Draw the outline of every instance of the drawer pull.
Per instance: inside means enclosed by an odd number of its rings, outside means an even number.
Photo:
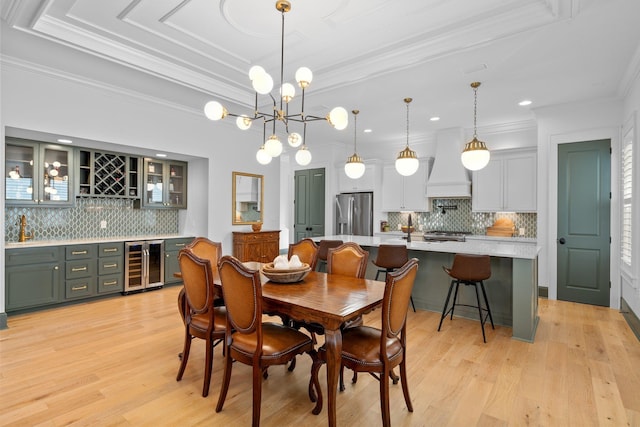
[[[88,286],[86,285],[82,285],[84,286],[75,286],[70,289],[73,291],[79,291],[88,289]]]
[[[118,266],[117,262],[112,264],[106,264],[105,263],[104,268],[114,268]]]
[[[81,255],[89,253],[86,251],[88,250],[84,250],[82,251],[72,251],[72,255]]]
[[[81,267],[76,267],[71,269],[72,272],[87,271],[87,267],[85,266]]]
[[[113,286],[118,284],[118,281],[114,280],[114,281],[105,282],[104,281],[103,286]]]
[[[176,243],[175,246],[177,247],[181,247],[185,246],[185,243]]]
[[[117,252],[118,250],[118,248],[106,248],[102,251],[105,252]]]

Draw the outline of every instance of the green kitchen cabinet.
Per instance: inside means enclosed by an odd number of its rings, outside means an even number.
[[[71,245],[65,247],[65,299],[70,300],[92,296],[96,294],[97,289],[97,270],[96,266],[97,244],[81,244],[79,245]]]
[[[22,309],[44,306],[60,302],[64,297],[61,288],[61,277],[64,266],[64,253],[60,246],[54,247],[6,249],[5,254],[5,291],[6,311],[10,312]]]
[[[124,242],[98,243],[98,277],[97,290],[98,294],[105,294],[122,292],[124,288]]]
[[[144,161],[142,185],[142,207],[147,208],[162,208],[187,209],[187,163],[178,161],[168,160],[160,160],[145,158]]]
[[[74,165],[75,157],[73,148],[64,146],[8,137],[6,141],[5,152],[5,197],[6,205],[21,206],[72,206],[74,202]]]
[[[192,236],[187,238],[165,239],[165,246],[164,279],[164,283],[169,284],[182,283],[181,279],[174,276],[174,273],[179,273],[180,269],[178,259],[178,255],[179,251],[193,240]]]

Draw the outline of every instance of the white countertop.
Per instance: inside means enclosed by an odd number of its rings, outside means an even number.
[[[316,241],[325,239],[330,240],[341,240],[345,242],[353,242],[363,246],[369,246],[376,247],[382,244],[406,244],[408,249],[413,250],[450,253],[460,253],[484,255],[499,257],[527,259],[535,259],[541,249],[534,242],[528,241],[506,241],[502,238],[496,239],[470,239],[464,242],[450,241],[438,242],[413,241],[408,243],[403,239],[396,235],[386,236],[362,236],[340,235],[332,235],[312,238]]]
[[[477,240],[500,241],[509,242],[532,243],[536,243],[538,239],[527,237],[510,237],[490,236],[475,234],[470,234],[465,236],[465,240]],[[388,238],[396,238],[406,236],[406,233],[402,233],[401,231],[390,231],[388,232],[374,232],[374,236]],[[422,241],[423,232],[415,232],[411,234],[413,239],[415,238],[416,241]]]
[[[169,235],[130,236],[95,238],[56,240],[28,240],[25,242],[5,242],[5,249],[36,247],[60,246],[64,245],[85,244],[105,243],[114,242],[123,242],[151,240],[177,238],[192,237],[194,236],[188,236],[173,234]]]

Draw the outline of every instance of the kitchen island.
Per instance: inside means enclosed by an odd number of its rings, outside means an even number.
[[[397,236],[366,236],[332,235],[312,238],[317,242],[326,239],[357,243],[370,253],[369,259],[374,260],[377,255],[377,247],[381,244],[405,244],[409,250],[409,257],[419,258],[419,268],[413,292],[413,299],[417,308],[438,312],[442,311],[451,279],[443,270],[441,266],[451,266],[456,253],[487,255],[491,257],[492,277],[484,281],[495,324],[512,327],[512,338],[528,342],[534,341],[538,320],[538,295],[537,262],[539,247],[530,242],[480,240],[472,239],[462,242],[453,241],[439,242],[413,241],[408,243]],[[461,287],[458,302],[465,304],[475,304],[475,293],[471,292],[473,288]],[[456,307],[456,315],[477,319],[477,310],[464,307]],[[370,262],[367,271],[367,278],[374,278],[378,268]],[[443,323],[443,331],[447,329],[447,324]]]

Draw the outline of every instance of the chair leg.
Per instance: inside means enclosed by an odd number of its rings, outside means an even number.
[[[342,393],[345,389],[343,376],[344,372],[344,365],[341,364],[340,368],[339,379],[339,389]]]
[[[202,394],[203,398],[208,396],[211,378],[213,359],[214,347],[213,343],[210,338],[206,343],[205,369],[204,381]]]
[[[296,357],[294,357],[291,361],[288,368],[288,371],[291,372],[295,369],[296,365]]]
[[[311,371],[311,375],[309,387],[309,395],[312,402],[314,401],[317,403],[312,411],[313,415],[317,415],[321,412],[323,404],[322,392],[320,386],[318,376],[319,370],[323,363],[323,361],[319,357],[313,360]],[[312,388],[315,388],[315,392],[312,396]]]
[[[233,363],[233,361],[231,357],[229,348],[225,344],[225,363],[224,367],[223,380],[221,386],[221,390],[215,411],[220,412],[223,408],[224,402],[228,391]]]
[[[259,427],[260,423],[261,395],[262,385],[262,372],[264,369],[260,366],[253,366],[253,398],[252,421],[252,427]]]
[[[453,318],[455,307],[457,303],[457,298],[460,282],[461,281],[455,281],[455,287],[453,303],[451,308],[451,312],[450,319],[452,320]]]
[[[410,300],[412,306],[413,312],[416,312],[415,305],[412,297],[411,295]]]
[[[380,387],[380,399],[383,427],[391,427],[390,419],[389,398],[389,372],[382,372],[379,379]]]
[[[438,331],[440,331],[442,323],[444,319],[448,313],[447,310],[449,303],[454,284],[454,281],[452,280],[450,285],[445,303],[443,309],[441,317],[438,328]]]
[[[187,329],[184,345],[183,351],[181,354],[181,362],[177,376],[175,381],[179,381],[181,380],[187,364],[190,351],[190,346],[192,338]]]
[[[495,329],[489,304],[485,289],[483,282],[484,281],[480,281],[481,288],[484,298],[486,307],[490,321],[491,321],[492,329]]]
[[[406,352],[400,365],[400,374],[403,393],[407,407],[409,412],[413,412],[413,408],[409,393],[408,385],[407,381],[406,364]]]
[[[484,343],[486,343],[486,338],[484,328],[484,324],[482,310],[477,283],[470,283],[475,287],[479,317],[480,322],[482,331],[483,339]]]

